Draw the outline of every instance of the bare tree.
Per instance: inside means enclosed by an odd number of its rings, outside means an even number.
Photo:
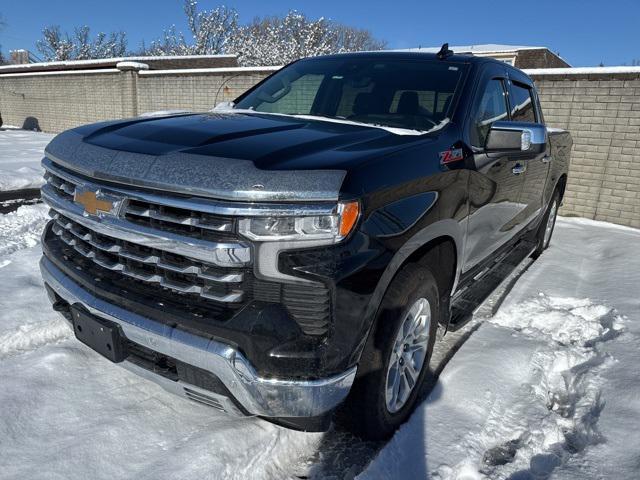
[[[191,44],[186,40],[184,34],[176,31],[175,25],[166,30],[161,39],[153,41],[148,49],[144,49],[144,53],[155,55],[199,55],[224,53],[226,47],[230,39],[235,33],[238,27],[238,14],[234,9],[220,6],[208,11],[197,11],[197,0],[185,0],[184,9],[192,39]]]
[[[239,28],[229,44],[229,52],[237,54],[241,65],[282,65],[303,57],[335,53],[366,50],[378,50],[384,48],[385,43],[374,38],[369,31],[351,27],[322,18],[314,20],[308,19],[304,14],[291,10],[285,17],[274,17],[258,18],[248,25]]]
[[[43,38],[36,42],[36,48],[42,54],[45,61],[83,60],[125,56],[127,47],[126,34],[122,32],[114,32],[107,34],[100,31],[95,38],[91,38],[89,26],[76,27],[73,37],[66,33],[62,33],[59,26],[48,26],[43,29]]]

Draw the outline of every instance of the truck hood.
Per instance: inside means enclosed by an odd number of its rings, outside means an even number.
[[[145,187],[233,200],[336,200],[343,180],[348,170],[365,162],[421,142],[431,142],[431,136],[396,135],[384,129],[276,115],[217,113],[140,118],[88,125],[64,132],[56,137],[46,148],[46,155],[53,161],[67,168],[94,178]]]

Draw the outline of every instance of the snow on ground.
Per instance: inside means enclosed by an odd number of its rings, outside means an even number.
[[[637,374],[640,356],[640,231],[583,219],[559,219],[551,247],[520,279],[494,318],[486,319],[445,368],[434,391],[364,472],[360,478],[510,479],[585,478],[635,479],[640,477],[640,379]]]
[[[38,242],[43,229],[44,224],[48,218],[48,208],[43,204],[39,204],[34,206],[21,206],[16,211],[0,216],[0,256],[5,255],[24,248],[35,246]],[[10,262],[6,259],[0,261],[1,266],[5,262]]]
[[[39,164],[43,156],[44,148],[55,135],[51,134],[13,129],[0,130],[0,192],[6,191],[40,187],[43,182],[43,171]]]
[[[306,458],[316,450],[323,435],[293,432],[257,419],[233,420],[215,410],[175,396],[104,359],[74,339],[64,320],[52,311],[44,290],[37,266],[40,255],[39,245],[33,247],[31,231],[42,231],[45,221],[43,206],[22,206],[15,214],[0,215],[0,304],[0,478],[15,479],[158,478],[292,478],[300,458]],[[24,219],[25,228],[20,229],[18,219]]]
[[[551,248],[524,273],[495,316],[484,320],[446,366],[435,389],[407,423],[360,474],[361,478],[511,479],[582,478],[638,478],[640,467],[640,378],[636,375],[640,357],[640,231],[579,219],[559,219]],[[330,455],[342,457],[343,472],[330,478],[350,478],[359,472],[344,462],[356,452],[368,450],[358,443],[338,443],[344,452],[327,452],[333,435],[295,433],[257,419],[233,420],[207,407],[171,395],[106,360],[73,339],[65,324],[51,311],[36,268],[40,250],[31,234],[44,225],[43,208],[27,205],[0,221],[0,233],[12,228],[15,234],[0,235],[0,418],[0,477],[5,478],[253,478],[327,478],[325,469],[307,462],[320,463]]]

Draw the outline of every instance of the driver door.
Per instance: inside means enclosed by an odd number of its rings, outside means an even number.
[[[524,206],[521,202],[526,167],[523,160],[508,152],[486,152],[484,148],[488,133],[493,122],[510,120],[506,72],[502,68],[492,66],[485,74],[476,95],[468,129],[475,169],[470,172],[469,189],[469,217],[463,270],[467,271],[480,264],[494,252],[513,238],[524,226]]]

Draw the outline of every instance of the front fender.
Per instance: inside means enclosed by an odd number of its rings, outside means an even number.
[[[449,239],[453,241],[456,249],[456,271],[452,291],[455,291],[460,275],[462,267],[462,252],[464,252],[464,223],[453,219],[445,219],[434,222],[418,232],[397,250],[381,276],[365,312],[366,323],[369,327],[367,334],[363,336],[363,340],[356,353],[358,361],[375,324],[375,320],[383,298],[391,282],[398,272],[405,264],[409,258],[421,248],[434,240]]]

